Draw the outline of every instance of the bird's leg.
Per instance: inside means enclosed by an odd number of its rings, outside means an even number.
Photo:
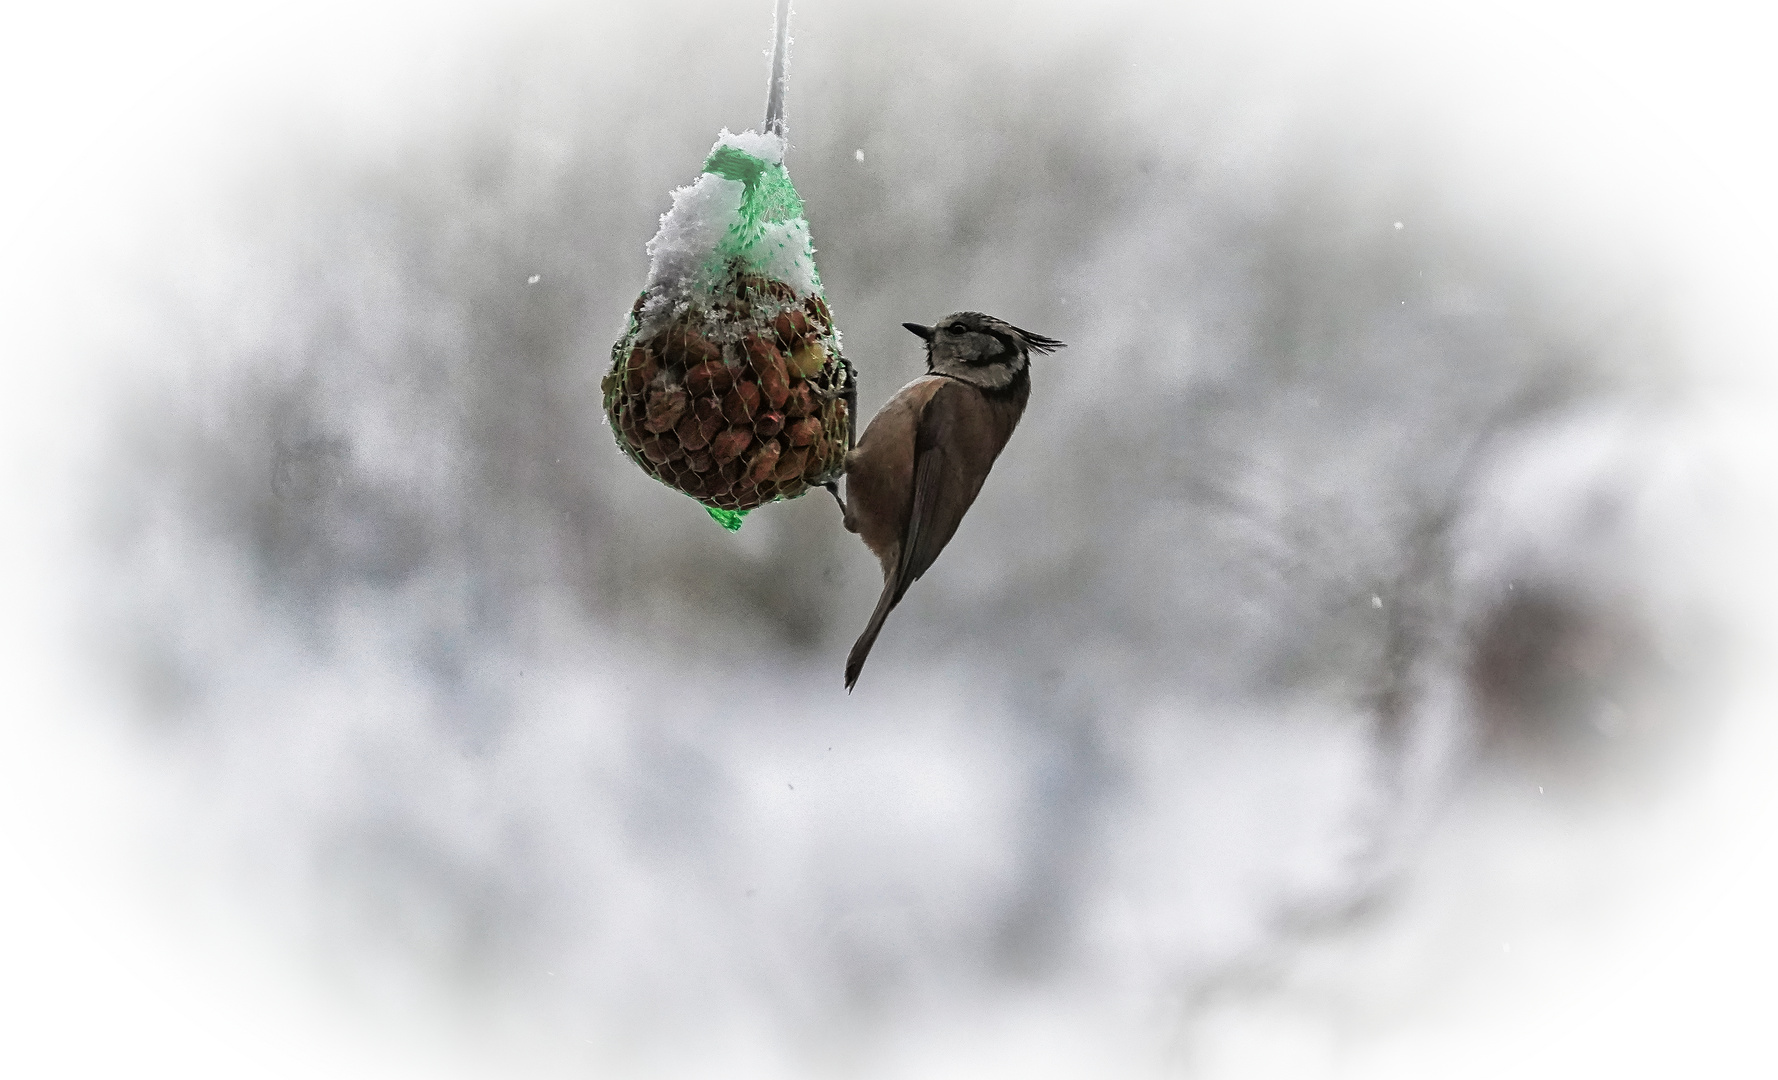
[[[839,357],[840,378],[838,387],[815,385],[811,379],[811,388],[816,396],[825,401],[839,399],[845,402],[847,410],[847,443],[848,455],[856,446],[856,420],[857,398],[856,374],[851,364],[843,358]],[[843,465],[839,473],[823,481],[821,485],[832,495],[842,514],[843,525],[850,532],[857,533],[857,524],[845,500],[840,493],[836,479],[845,472]]]
[[[844,369],[844,380],[842,390],[847,410],[848,434],[848,451],[856,447],[857,385],[856,373],[851,364],[842,357],[841,361]]]
[[[838,399],[843,400],[847,407],[848,441],[848,450],[856,448],[857,388],[856,373],[850,362],[840,356],[839,360],[843,373],[839,387],[823,387],[811,385],[814,395],[824,401]]]
[[[856,521],[850,509],[840,494],[837,481],[829,480],[821,485],[833,496],[842,514],[842,522],[847,531],[857,533],[858,529]]]
[[[848,450],[854,449],[856,445],[857,389],[855,377],[849,377],[844,391],[848,425]]]

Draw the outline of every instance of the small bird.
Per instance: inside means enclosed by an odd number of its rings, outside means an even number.
[[[1065,344],[978,312],[957,312],[932,325],[902,324],[926,342],[927,373],[904,386],[883,406],[845,459],[846,498],[841,504],[846,529],[858,534],[881,562],[885,585],[870,620],[848,656],[844,683],[850,692],[887,616],[949,542],[1023,414],[1030,393],[1029,353],[1049,353]]]

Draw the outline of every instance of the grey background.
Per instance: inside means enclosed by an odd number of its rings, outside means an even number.
[[[807,203],[821,271],[869,412],[921,366],[902,322],[979,308],[1070,343],[1037,364],[1031,409],[953,545],[892,617],[855,694],[840,689],[840,663],[877,593],[877,569],[824,496],[761,510],[733,537],[622,458],[601,421],[597,385],[672,187],[689,182],[718,128],[752,125],[763,97],[762,11],[553,16],[494,35],[411,128],[374,145],[296,128],[235,187],[220,250],[149,283],[158,320],[131,347],[191,365],[183,382],[142,375],[115,389],[92,515],[103,558],[91,653],[159,754],[194,776],[185,841],[221,855],[243,906],[313,955],[348,994],[439,995],[465,1024],[514,1011],[569,1059],[679,1072],[920,1073],[911,1044],[993,1039],[1005,1016],[1057,1017],[1095,1059],[1143,1070],[1211,1070],[1194,1017],[1287,992],[1312,949],[1398,930],[1441,820],[1507,815],[1529,832],[1659,800],[1702,743],[1731,641],[1707,581],[1714,474],[1689,408],[1700,391],[1666,319],[1672,288],[1656,259],[1606,254],[1474,196],[1436,114],[1351,72],[1349,93],[1306,98],[1193,38],[1111,24],[1081,33],[1003,11],[824,6],[798,15],[788,166]],[[1336,1028],[1391,1016],[1458,956],[1432,942],[1401,972],[1311,994]]]

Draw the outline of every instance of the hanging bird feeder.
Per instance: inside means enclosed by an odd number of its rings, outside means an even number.
[[[789,0],[778,0],[764,131],[721,132],[696,181],[672,192],[673,204],[647,248],[652,260],[646,286],[631,310],[602,384],[605,410],[619,447],[651,477],[701,502],[724,528],[739,529],[744,513],[768,502],[794,498],[839,477],[854,434],[855,378],[823,294],[802,202],[782,165],[786,147],[783,114]]]

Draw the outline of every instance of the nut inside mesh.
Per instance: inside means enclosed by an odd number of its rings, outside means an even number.
[[[605,407],[620,447],[652,477],[710,506],[728,510],[749,510],[771,500],[793,498],[840,473],[850,437],[851,419],[844,395],[851,379],[826,304],[818,295],[799,300],[788,286],[756,274],[732,273],[713,306],[693,303],[667,317],[643,321],[648,294],[639,298],[624,336],[614,345],[612,366],[603,383]]]

